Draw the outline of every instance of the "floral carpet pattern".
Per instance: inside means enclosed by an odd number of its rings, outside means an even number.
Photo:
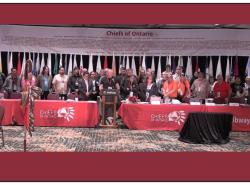
[[[202,144],[192,144],[184,143],[178,140],[179,134],[178,132],[170,131],[153,131],[131,130],[124,128],[113,129],[95,128],[76,128],[54,127],[36,127],[32,137],[28,136],[27,145],[27,151],[30,152],[184,152],[188,151],[226,152],[250,152],[250,132],[231,132],[230,137],[231,139],[229,143],[221,145],[215,144],[206,145]],[[18,152],[23,151],[23,127],[19,126],[3,126],[4,134],[5,146],[0,149],[1,152]]]

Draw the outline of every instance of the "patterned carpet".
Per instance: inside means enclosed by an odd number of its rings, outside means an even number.
[[[106,151],[115,152],[172,152],[195,151],[203,151],[216,152],[220,151],[227,152],[233,151],[234,152],[250,151],[250,132],[230,132],[231,139],[229,143],[222,145],[213,144],[211,145],[189,144],[178,141],[179,133],[171,131],[152,131],[130,130],[125,128],[121,129],[81,128],[38,127],[36,127],[32,137],[28,137],[27,146],[27,151],[54,152],[102,152]],[[3,126],[4,131],[5,145],[0,151],[4,152],[23,151],[23,127],[17,126]]]

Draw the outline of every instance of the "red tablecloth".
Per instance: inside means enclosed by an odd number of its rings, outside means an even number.
[[[207,106],[207,111],[210,112],[221,112],[232,113],[233,115],[232,131],[250,131],[250,107],[244,106]]]
[[[144,104],[146,105],[138,104],[122,104],[119,110],[119,114],[122,118],[124,122],[130,129],[153,130],[175,130],[180,131],[186,119],[189,112],[219,112],[232,113],[234,117],[233,118],[233,126],[232,131],[250,131],[250,107],[236,106],[238,107],[232,106],[216,106],[194,105],[180,105],[166,104],[156,105]]]
[[[96,102],[87,102],[61,101],[45,100],[47,101],[41,100],[35,100],[34,115],[35,119],[34,126],[54,126],[77,127],[95,127],[98,122],[98,107]],[[0,100],[0,104],[5,107],[5,113],[3,121],[3,125],[9,125],[12,119],[13,118],[18,124],[23,125],[23,115],[22,110],[20,104],[20,100],[7,100],[3,99],[5,100]]]
[[[1,99],[0,101],[0,105],[4,106],[5,110],[4,116],[2,121],[2,125],[10,125],[10,124],[14,119],[19,125],[23,125],[23,110],[21,109],[20,100],[10,99]]]
[[[122,118],[124,122],[130,129],[153,130],[179,130],[182,128],[183,124],[187,118],[188,112],[206,112],[206,106],[202,105],[193,106],[187,105],[181,105],[163,104],[159,105],[143,104],[144,105],[138,104],[122,104],[119,110],[119,114]]]

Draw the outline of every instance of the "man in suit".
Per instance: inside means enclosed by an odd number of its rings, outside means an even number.
[[[94,100],[95,101],[97,100],[97,96],[99,96],[99,82],[96,72],[92,71],[90,74],[90,79],[93,87],[92,88],[92,94],[90,96],[90,100]]]
[[[93,86],[92,82],[89,78],[89,74],[90,73],[86,72],[83,74],[82,87],[81,89],[80,87],[80,100],[84,100],[86,101],[90,99],[90,95],[92,94],[93,90]]]

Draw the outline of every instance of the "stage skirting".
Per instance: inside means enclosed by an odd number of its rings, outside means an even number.
[[[69,127],[95,127],[98,122],[98,107],[96,102],[83,102],[65,101],[43,100],[36,100],[34,108],[34,115],[35,119],[34,126],[50,126],[54,127],[58,126]],[[1,125],[10,125],[13,119],[19,125],[23,125],[23,113],[22,109],[20,105],[20,100],[10,100],[2,99],[0,101],[0,105],[3,105],[5,109],[5,114]]]
[[[131,129],[148,130],[169,130],[180,131],[186,119],[189,112],[216,112],[233,113],[233,118],[232,131],[250,131],[250,107],[244,106],[216,106],[194,105],[183,105],[163,104],[159,105],[141,104],[122,104],[119,110],[119,114],[122,118],[124,123]],[[96,102],[91,102],[83,101],[75,102],[47,100],[36,100],[34,110],[35,121],[34,126],[53,126],[76,127],[95,127],[98,123],[98,107]],[[1,99],[0,104],[4,106],[5,110],[5,114],[1,125],[10,125],[13,119],[19,125],[23,125],[23,113],[20,104],[20,100],[13,100]]]
[[[183,105],[163,104],[159,105],[143,104],[122,104],[119,110],[119,114],[122,118],[124,123],[128,126],[129,129],[148,130],[167,130],[180,131],[183,126],[189,112],[215,112],[232,113],[233,115],[232,131],[250,131],[250,107],[244,106],[220,106],[192,105]]]

